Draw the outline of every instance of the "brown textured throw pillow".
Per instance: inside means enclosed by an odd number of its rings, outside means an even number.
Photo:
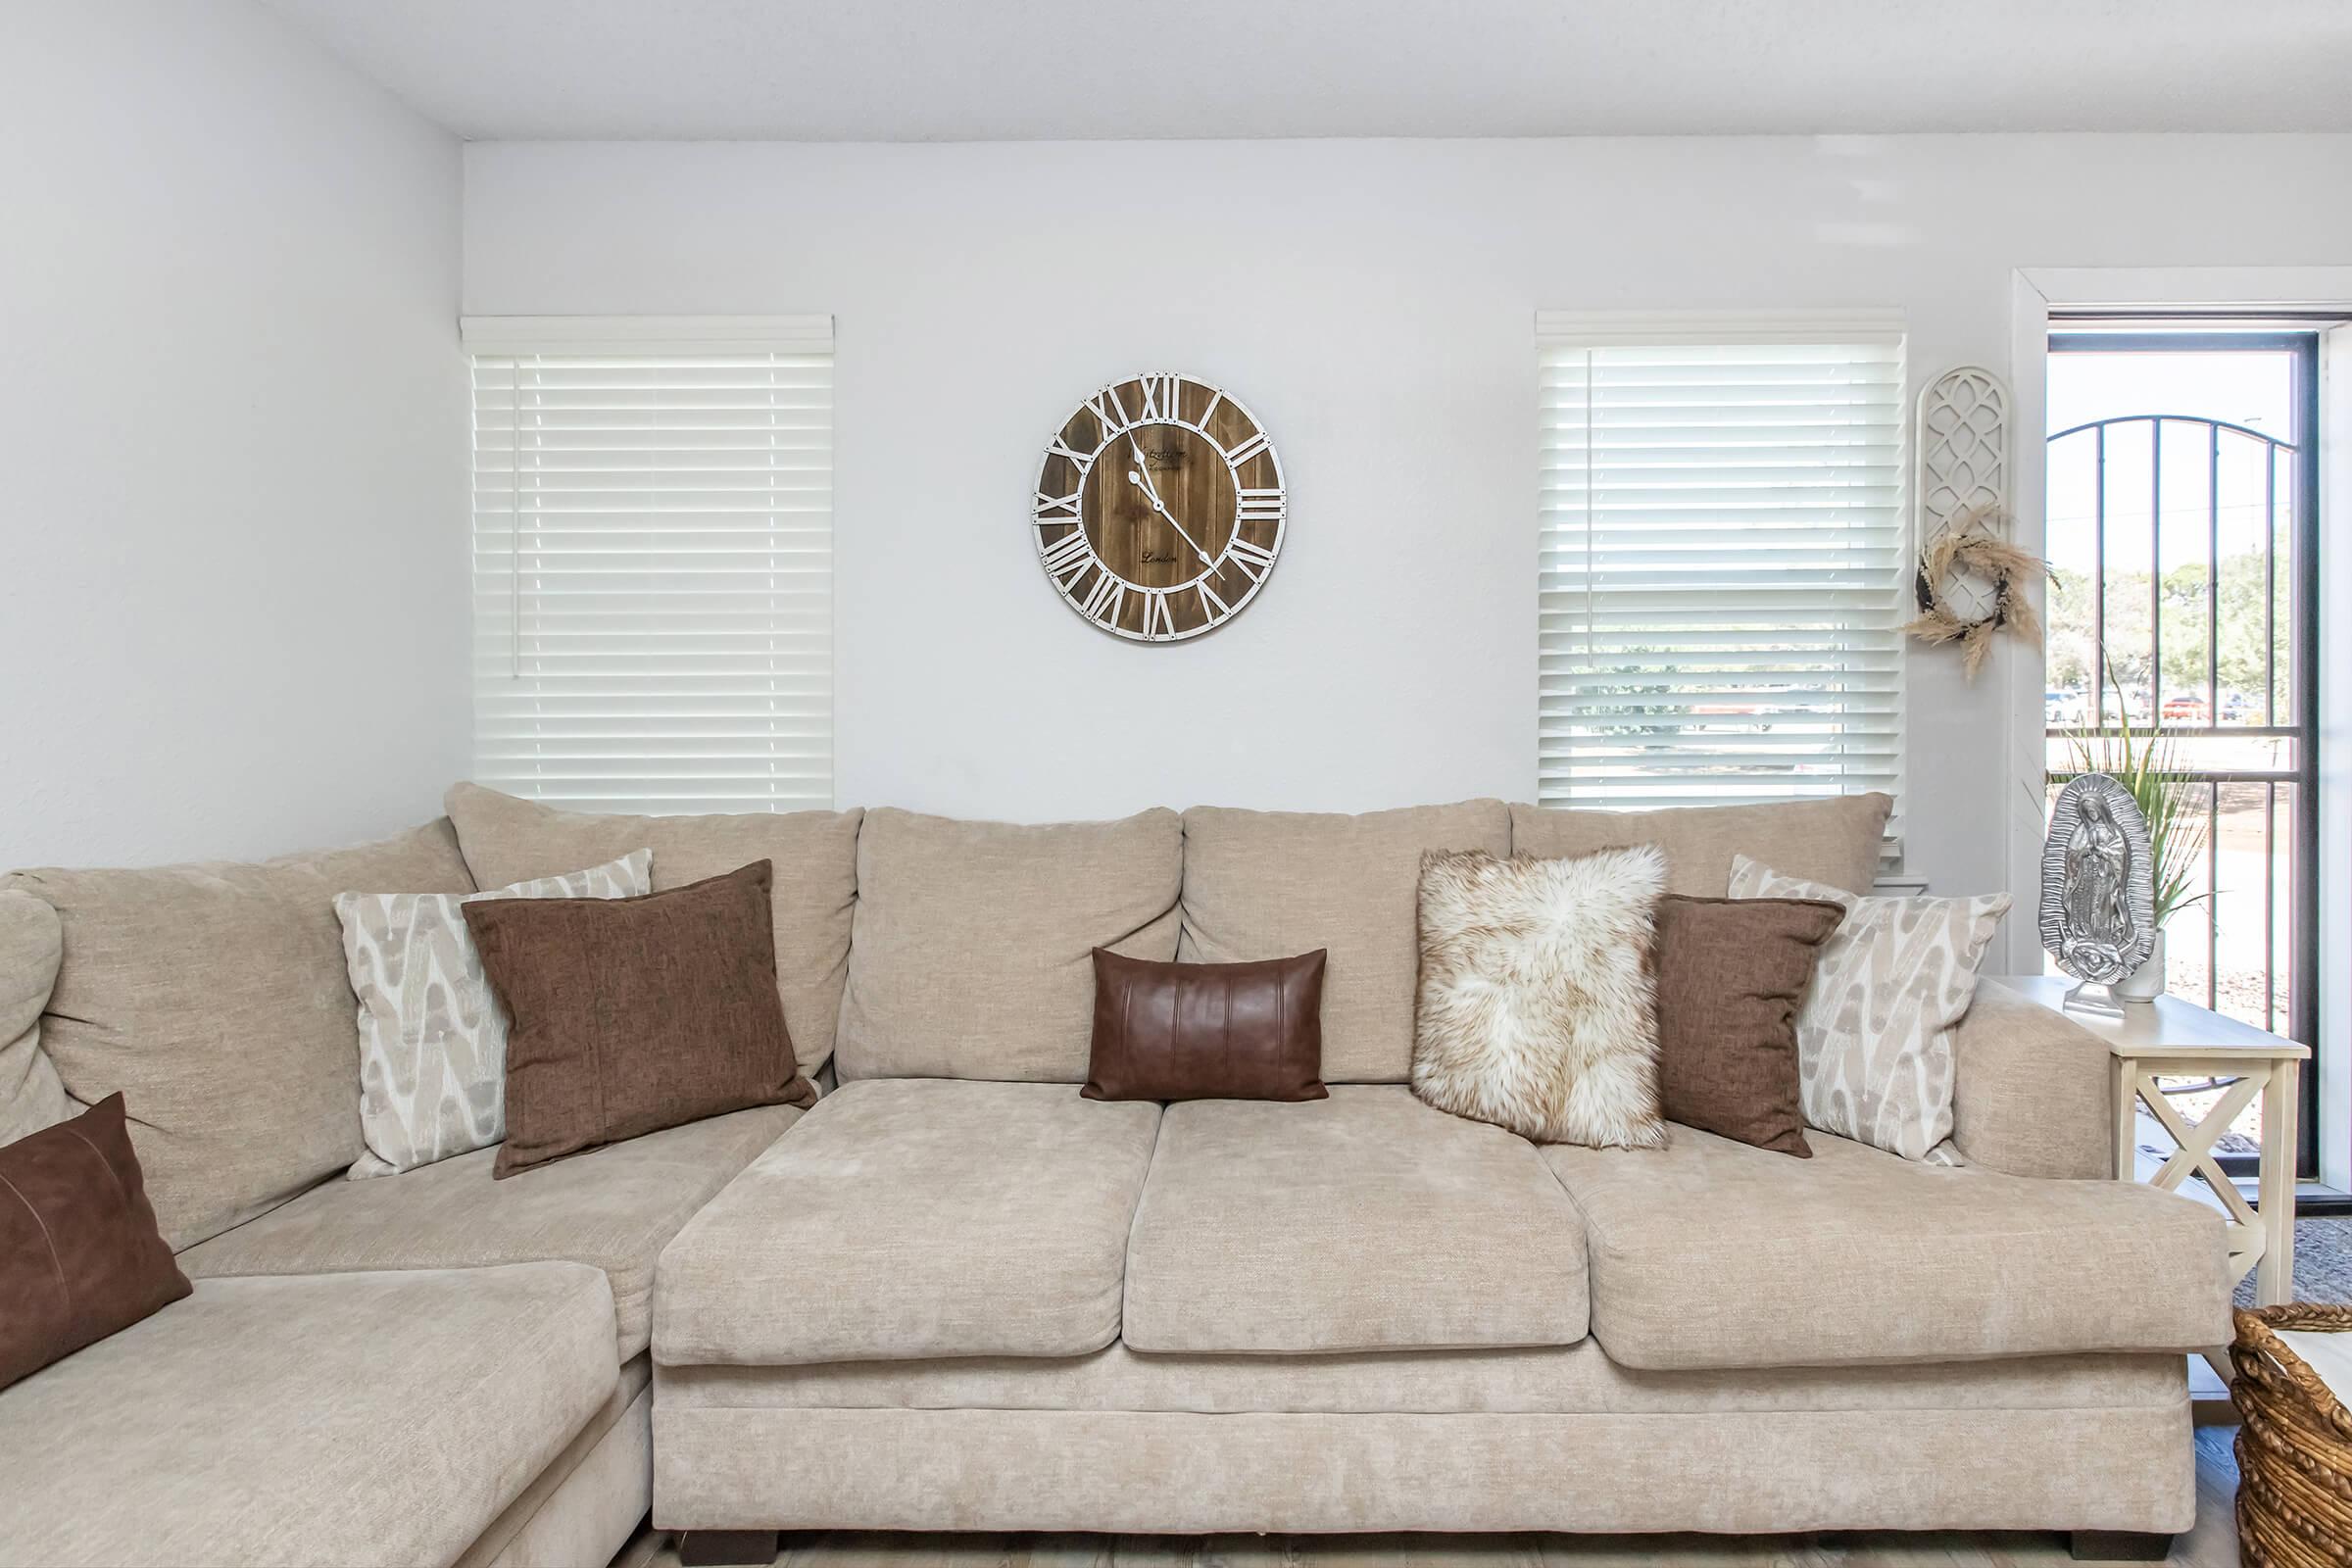
[[[1098,947],[1093,950],[1096,995],[1088,1080],[1081,1095],[1096,1100],[1241,1099],[1295,1102],[1326,1099],[1329,1093],[1320,1079],[1321,1048],[1320,1008],[1327,956],[1324,950],[1283,959],[1226,963],[1161,962],[1126,957]]]
[[[162,1238],[126,1130],[123,1097],[118,1092],[79,1115],[0,1148],[0,1387],[5,1387],[186,1297],[192,1289]]]
[[[494,1178],[602,1145],[738,1109],[772,1103],[813,1104],[816,1094],[799,1069],[778,996],[772,945],[771,861],[764,860],[667,892],[623,899],[496,900],[461,906],[492,988],[509,1018],[506,1075],[507,1138],[494,1161]]]
[[[1808,1158],[1794,1019],[1813,977],[1821,947],[1844,918],[1841,906],[1822,901],[1783,899],[1725,899],[1667,896],[1656,910],[1656,973],[1661,1101],[1668,1119],[1768,1150]]]

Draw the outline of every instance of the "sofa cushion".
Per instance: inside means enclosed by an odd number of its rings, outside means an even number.
[[[1656,1148],[1666,1141],[1657,1077],[1658,1012],[1652,961],[1654,915],[1664,872],[1663,855],[1652,845],[1570,858],[1496,857],[1483,852],[1433,852],[1423,859],[1420,895],[1420,969],[1412,1087],[1419,1099],[1446,1112],[1497,1124],[1534,1141]]]
[[[1416,916],[1421,855],[1429,850],[1509,851],[1509,811],[1499,800],[1479,800],[1352,815],[1194,808],[1184,814],[1183,957],[1188,961],[1230,962],[1279,957],[1322,948],[1328,950],[1323,1007],[1323,1081],[1402,1083],[1410,1076],[1418,954]]]
[[[813,1076],[832,1051],[850,947],[860,811],[758,812],[662,816],[585,813],[560,809],[466,782],[449,789],[444,804],[474,878],[483,889],[564,874],[649,847],[653,852],[653,891],[678,888],[766,858],[775,863],[772,911],[778,986],[801,1069]]]
[[[0,1149],[0,1388],[130,1325],[189,1294],[190,1286],[159,1235],[126,1132],[122,1099],[113,1095],[86,1112]]]
[[[73,1112],[52,1061],[40,1044],[40,1021],[54,985],[62,954],[62,929],[56,912],[46,902],[21,891],[0,891],[0,1146],[66,1119]]]
[[[1252,1353],[1562,1345],[1582,1339],[1587,1329],[1584,1226],[1534,1147],[1512,1133],[1431,1109],[1398,1085],[1333,1086],[1328,1100],[1298,1104],[1211,1101],[1172,1104],[1165,1113],[1129,1245],[1123,1336],[1130,1348],[1146,1352]]]
[[[1593,1336],[1617,1362],[1659,1371],[1931,1361],[2087,1351],[2184,1351],[2227,1343],[2230,1333],[2223,1226],[2217,1212],[2189,1200],[2130,1183],[2031,1180],[1979,1169],[1927,1166],[1823,1133],[1810,1136],[1814,1158],[1805,1161],[1683,1127],[1665,1151],[1606,1151],[1555,1146],[1543,1152],[1587,1220]]]
[[[1294,957],[1231,964],[1188,964],[1126,958],[1098,948],[1094,954],[1096,989],[1089,1073],[1082,1095],[1101,1100],[1253,1099],[1294,1102],[1325,1098],[1327,1091],[1319,1077],[1321,1045],[1320,1003],[1326,955],[1320,950]]]
[[[385,1175],[498,1143],[505,1134],[506,1013],[497,1005],[461,909],[466,900],[631,897],[650,892],[650,851],[641,850],[603,865],[472,895],[344,892],[335,898],[350,977],[359,1002],[363,1136],[368,1150],[349,1171],[355,1177]]]
[[[182,1268],[195,1278],[369,1270],[456,1268],[562,1258],[601,1269],[609,1281],[616,1314],[617,1359],[626,1360],[648,1346],[654,1266],[661,1250],[701,1206],[792,1125],[800,1111],[771,1105],[677,1127],[493,1181],[494,1149],[480,1150],[393,1176],[325,1183],[274,1211],[179,1255]]]
[[[437,822],[384,843],[253,863],[204,863],[136,870],[32,869],[13,874],[9,884],[46,900],[62,917],[64,954],[40,1038],[70,1096],[87,1105],[120,1091],[126,1099],[134,1145],[165,1239],[180,1250],[274,1207],[323,1176],[346,1169],[360,1154],[358,1003],[351,988],[333,898],[352,889],[468,893],[475,891],[448,823]]]
[[[493,1163],[501,1179],[525,1168],[716,1115],[771,1104],[813,1105],[817,1093],[798,1067],[774,979],[770,908],[773,863],[764,859],[681,889],[622,899],[474,900],[462,909],[493,993],[510,1019],[506,1076],[507,1137]]]
[[[1969,897],[1868,897],[1787,877],[1742,856],[1735,858],[1732,887],[1734,899],[1825,899],[1843,907],[1843,920],[1825,942],[1795,1019],[1802,1104],[1809,1125],[1918,1160],[1946,1164],[1961,1163],[1950,1144],[1956,1029],[1977,989],[1979,967],[2014,899],[2007,892]]]
[[[0,1564],[66,1565],[386,1565],[448,1564],[563,1450],[615,1389],[611,1303],[593,1270],[549,1262],[493,1270],[338,1275],[201,1282],[190,1298],[0,1393]]]
[[[1132,1220],[1162,1111],[1151,1102],[1086,1101],[1075,1085],[885,1079],[848,1085],[824,1100],[687,1225],[662,1254],[656,1285],[654,1351],[661,1364],[762,1364],[979,1355],[1069,1356],[1099,1349],[1119,1335],[1121,1283]]]
[[[1886,794],[1872,793],[1821,800],[1729,807],[1697,807],[1628,812],[1510,806],[1512,853],[1552,857],[1589,854],[1601,849],[1655,842],[1666,852],[1669,863],[1667,893],[1702,897],[1726,896],[1734,855],[1745,854],[1787,873],[1855,893],[1868,893],[1877,875],[1885,827],[1892,803]]]
[[[925,1076],[1078,1083],[1086,1079],[1094,992],[1091,951],[1099,946],[1127,956],[1162,961],[1175,958],[1183,844],[1177,813],[1155,808],[1120,820],[1029,826],[956,820],[879,808],[867,813],[858,843],[855,939],[840,1030],[838,1070],[842,1079]]]
[[[1811,1157],[1805,1139],[1795,1020],[1826,941],[1845,915],[1841,904],[1790,899],[1722,899],[1668,896],[1657,905],[1654,947],[1659,1093],[1667,1117],[1757,1147],[1800,1157]]]

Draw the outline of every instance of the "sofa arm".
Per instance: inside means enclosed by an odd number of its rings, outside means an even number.
[[[1967,1161],[2020,1176],[2082,1179],[2107,1178],[2113,1175],[2113,1089],[2111,1059],[2105,1041],[2061,1012],[2033,1001],[1992,978],[1984,978],[1955,1034],[1953,1143]]]

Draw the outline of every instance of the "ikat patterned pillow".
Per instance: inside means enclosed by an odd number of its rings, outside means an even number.
[[[1955,1028],[1972,1002],[1982,958],[2012,899],[2006,894],[1968,898],[1869,898],[1776,872],[1743,856],[1734,858],[1731,897],[1824,900],[1843,906],[1846,918],[1822,946],[1813,981],[1796,1018],[1801,1106],[1809,1126],[1931,1164],[1962,1163],[1951,1144]]]
[[[504,1082],[508,1021],[495,1000],[460,906],[475,900],[635,897],[650,893],[651,851],[640,850],[608,864],[473,895],[342,894],[335,899],[352,986],[359,1000],[361,1112],[365,1151],[347,1173],[353,1179],[394,1174],[502,1142],[505,1136]]]

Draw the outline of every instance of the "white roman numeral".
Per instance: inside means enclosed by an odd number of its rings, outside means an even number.
[[[1229,464],[1237,467],[1250,460],[1269,445],[1268,439],[1262,432],[1254,434],[1234,448],[1226,451],[1225,456]]]
[[[1125,428],[1130,422],[1114,387],[1107,387],[1088,401],[1086,407],[1095,416],[1107,441],[1111,433]]]
[[[1040,522],[1075,521],[1079,514],[1082,492],[1073,492],[1064,496],[1050,496],[1041,490],[1036,493],[1035,514]],[[1063,514],[1056,516],[1050,514]]]
[[[1230,613],[1230,609],[1211,587],[1208,578],[1203,577],[1195,586],[1201,601],[1204,616],[1212,622],[1221,619]]]
[[[1083,528],[1073,528],[1069,534],[1041,548],[1041,555],[1046,568],[1065,591],[1073,585],[1078,574],[1095,560]]]
[[[1198,421],[1199,425],[1205,428],[1222,399],[1222,391],[1211,387],[1209,401]]]
[[[1172,637],[1175,629],[1167,596],[1164,592],[1148,592],[1143,598],[1143,633],[1146,638],[1159,640]]]
[[[1180,382],[1174,374],[1152,374],[1141,378],[1142,406],[1138,416],[1139,422],[1173,422],[1179,417]]]
[[[1082,606],[1082,612],[1090,618],[1106,623],[1114,623],[1119,619],[1127,588],[1125,581],[1104,569],[1099,575]]]
[[[1227,554],[1253,582],[1261,580],[1274,563],[1274,554],[1249,541],[1236,537],[1228,546]]]
[[[1273,522],[1281,520],[1285,510],[1285,492],[1279,487],[1258,488],[1245,487],[1238,491],[1237,519],[1243,522],[1256,521]]]
[[[1047,458],[1058,457],[1068,460],[1083,472],[1090,466],[1097,452],[1080,453],[1057,437],[1047,449]]]

